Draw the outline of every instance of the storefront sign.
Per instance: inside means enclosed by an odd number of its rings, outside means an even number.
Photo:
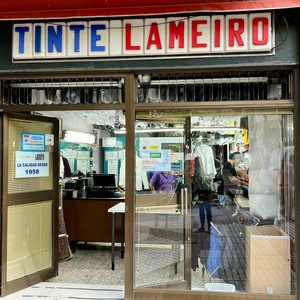
[[[271,13],[260,13],[225,15],[156,18],[113,20],[108,21],[102,20],[67,22],[30,23],[14,24],[13,33],[13,60],[20,60],[87,58],[116,57],[159,56],[179,56],[227,53],[271,52],[273,45]]]
[[[45,134],[40,134],[23,132],[21,138],[22,143],[21,146],[22,151],[39,151],[37,152],[45,151]]]
[[[47,152],[43,152],[39,153],[35,152],[30,152],[16,151],[15,176],[15,178],[23,178],[40,177],[44,177],[49,176],[49,153]]]

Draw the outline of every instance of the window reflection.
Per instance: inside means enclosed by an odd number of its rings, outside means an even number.
[[[250,116],[191,117],[191,144],[188,152],[185,147],[169,148],[169,153],[164,152],[166,170],[181,177],[179,189],[168,194],[152,194],[150,189],[137,190],[136,201],[136,245],[135,249],[136,273],[136,287],[165,287],[180,288],[189,289],[186,268],[191,268],[191,290],[212,290],[245,292],[271,294],[295,294],[295,246],[294,191],[294,164],[293,119],[292,115],[248,115]],[[180,130],[154,134],[148,133],[136,134],[137,150],[147,171],[163,171],[150,168],[155,156],[167,149],[161,146],[167,144],[186,145],[185,133],[182,126]],[[175,126],[163,123],[158,126],[166,128]],[[189,266],[185,265],[188,254]],[[152,160],[151,153],[156,153]]]

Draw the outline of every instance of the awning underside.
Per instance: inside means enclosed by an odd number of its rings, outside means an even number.
[[[34,19],[73,18],[100,17],[153,15],[164,14],[193,13],[198,12],[237,11],[269,10],[285,8],[300,7],[300,0],[262,0],[258,1],[246,0],[233,0],[235,1],[221,0],[217,1],[213,0],[174,0],[170,1],[166,0],[98,0],[74,0],[70,1],[52,0],[25,0],[21,1],[0,1],[0,19],[4,20],[29,19]]]

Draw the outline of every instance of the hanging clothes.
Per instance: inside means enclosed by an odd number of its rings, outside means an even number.
[[[212,180],[214,179],[217,172],[216,171],[213,152],[212,148],[207,145],[203,144],[196,147],[194,152],[194,156],[197,158],[198,156],[199,164],[199,171],[198,169],[199,174],[203,181]]]
[[[136,167],[135,171],[136,181],[136,190],[138,191],[142,191],[143,189],[148,190],[149,188],[149,184],[147,176],[146,171],[143,171],[142,166],[142,158],[137,155],[136,156]],[[125,173],[126,167],[125,158],[121,163],[119,175],[119,186],[125,186]]]
[[[66,158],[62,156],[61,156],[63,167],[64,172],[63,173],[63,178],[70,177],[71,177],[71,169],[68,161],[67,158]],[[59,174],[62,174],[62,169],[61,171],[60,169],[61,173]]]
[[[195,159],[194,160],[194,170],[192,179],[193,187],[193,192],[198,194],[198,198],[202,200],[205,199],[210,201],[213,196],[213,181],[217,173],[216,170],[214,160],[213,152],[212,148],[208,146],[203,144],[196,147],[194,154]]]
[[[242,132],[242,134],[244,138],[244,145],[249,145],[249,131],[247,129],[243,129]]]

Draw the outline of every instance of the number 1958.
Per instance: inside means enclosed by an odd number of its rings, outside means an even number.
[[[28,169],[26,171],[25,169],[25,173],[28,175],[37,174],[39,174],[39,169]]]

